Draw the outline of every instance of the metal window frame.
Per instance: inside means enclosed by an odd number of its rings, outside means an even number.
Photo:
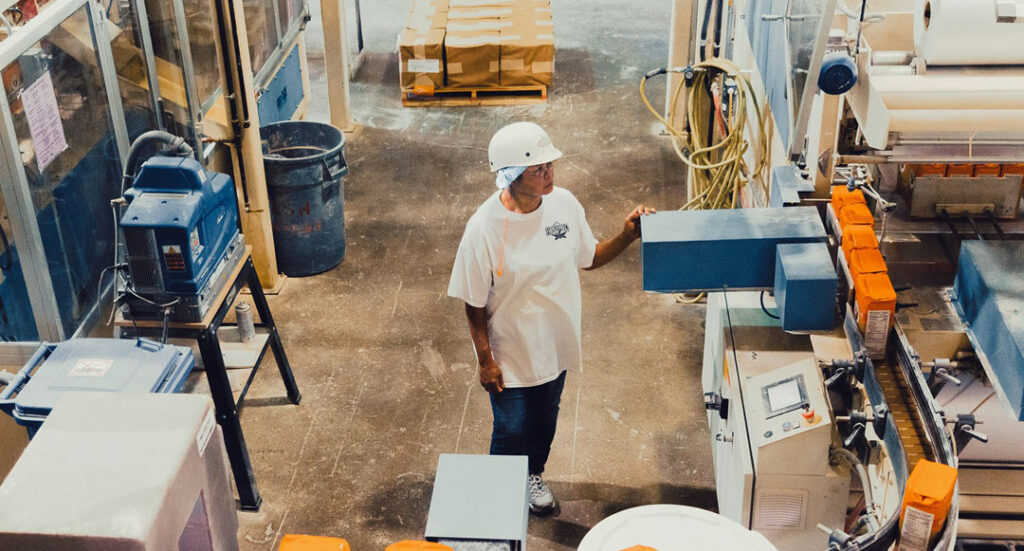
[[[816,42],[812,51],[808,72],[799,105],[799,111],[795,115],[788,152],[791,159],[796,160],[802,155],[806,142],[806,135],[813,105],[813,99],[820,91],[817,82],[826,48],[829,34],[836,11],[837,0],[825,0]],[[788,86],[792,87],[792,75],[787,76]],[[787,16],[791,6],[791,2],[787,2]]]
[[[260,90],[264,90],[282,63],[295,46],[299,35],[305,26],[305,20],[310,14],[308,2],[304,0],[302,9],[287,29],[281,29],[281,22],[280,3],[276,1],[272,2],[274,9],[278,32],[278,41],[274,49],[260,68],[253,68],[253,78],[254,86]]]
[[[5,88],[0,97],[0,187],[12,224],[11,234],[19,246],[21,265],[40,341],[63,341],[66,337],[41,236],[25,169],[20,156],[19,144]],[[0,43],[0,67],[5,67],[16,61],[22,53],[44,39],[56,28],[85,7],[108,104],[107,113],[114,133],[122,168],[128,148],[127,134],[118,83],[108,36],[105,27],[106,16],[97,3],[90,0],[55,0],[30,21],[21,26]],[[0,343],[0,359],[13,362],[21,360],[39,345],[34,342]],[[76,335],[95,316],[103,297],[96,297],[96,301],[76,329]]]
[[[198,96],[198,88],[195,73],[183,0],[172,0],[175,25],[179,44],[178,48],[181,59],[188,114],[190,118],[189,125],[191,133],[192,148],[196,151],[202,151],[200,140],[202,118],[213,104],[215,99],[219,94],[219,87],[206,102],[201,102]],[[140,3],[146,0],[135,0]]]
[[[137,0],[130,3],[135,26],[138,30],[144,63],[146,67],[151,106],[154,114],[156,129],[165,130],[163,118],[162,100],[158,75],[149,24],[148,9],[144,0]]]

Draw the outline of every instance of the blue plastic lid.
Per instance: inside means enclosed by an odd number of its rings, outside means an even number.
[[[156,392],[164,383],[172,369],[189,350],[169,345],[161,345],[150,340],[73,339],[56,345],[50,355],[36,370],[15,399],[15,409],[22,415],[47,415],[65,391]]]

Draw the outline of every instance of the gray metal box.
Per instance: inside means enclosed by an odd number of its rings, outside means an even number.
[[[939,216],[939,208],[946,207],[951,216],[958,216],[964,209],[978,215],[984,207],[988,206],[996,218],[1012,219],[1017,216],[1021,198],[1021,175],[1011,175],[1003,177],[984,177],[952,176],[948,177],[930,176],[917,177],[912,182],[908,191],[909,212],[913,218],[933,218]]]
[[[507,456],[440,454],[425,532],[426,540],[466,540],[508,543],[512,551],[525,551],[528,519],[528,461],[526,456]]]

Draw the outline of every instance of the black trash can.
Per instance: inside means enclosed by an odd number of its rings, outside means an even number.
[[[260,129],[271,212],[272,227],[278,265],[281,272],[291,277],[307,276],[323,272],[337,266],[344,258],[346,245],[344,225],[344,197],[343,178],[348,172],[344,154],[344,134],[337,128],[328,124],[304,121],[284,121],[264,126]]]

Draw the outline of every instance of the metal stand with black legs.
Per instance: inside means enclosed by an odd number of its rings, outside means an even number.
[[[222,430],[228,455],[238,491],[241,510],[258,511],[262,503],[239,419],[239,410],[268,348],[272,349],[289,401],[293,404],[299,404],[301,396],[252,260],[250,246],[239,264],[228,278],[232,282],[222,290],[214,306],[202,322],[188,323],[170,323],[167,327],[167,337],[193,339],[197,341],[218,420]],[[237,400],[234,399],[217,332],[242,286],[248,286],[261,322],[255,326],[267,330],[268,337]],[[160,337],[164,329],[160,320],[127,320],[120,317],[116,321],[121,337],[140,336]]]

